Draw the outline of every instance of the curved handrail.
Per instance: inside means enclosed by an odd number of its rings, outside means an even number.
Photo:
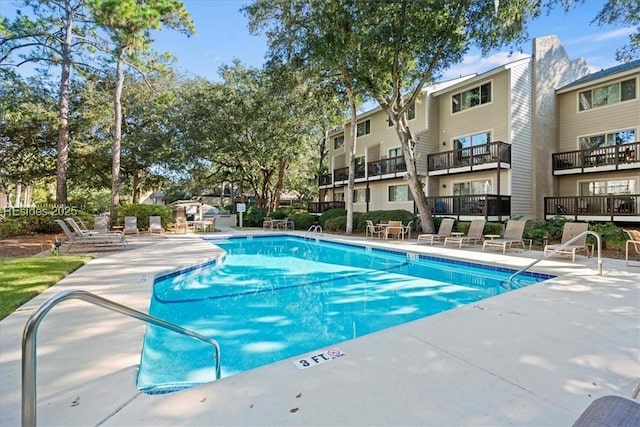
[[[321,226],[317,224],[313,224],[315,225],[310,226],[306,233],[307,235],[311,234],[312,235],[317,235],[318,233],[322,234],[323,231],[322,226]]]
[[[519,274],[527,270],[539,262],[544,260],[561,250],[568,246],[572,243],[580,238],[585,235],[591,235],[595,236],[597,241],[598,257],[598,274],[602,276],[602,269],[601,246],[601,240],[600,235],[592,231],[587,230],[577,235],[571,239],[564,243],[560,245],[555,249],[547,255],[543,253],[543,257],[535,260],[527,266],[514,273],[509,277],[508,281],[509,289],[511,289],[512,284],[512,280]]]
[[[57,304],[68,299],[79,299],[111,310],[170,330],[199,340],[212,345],[215,349],[216,367],[216,380],[220,378],[220,348],[217,341],[158,318],[82,290],[68,290],[55,295],[40,305],[27,321],[23,331],[22,346],[22,426],[36,426],[36,401],[37,397],[36,388],[36,362],[37,358],[36,347],[37,330],[44,316]]]

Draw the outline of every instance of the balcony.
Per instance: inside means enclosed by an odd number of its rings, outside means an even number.
[[[544,197],[545,219],[557,216],[564,216],[575,220],[590,221],[635,222],[640,223],[640,217],[639,213],[640,205],[640,194],[628,194],[623,195],[581,196],[551,197]]]
[[[640,142],[603,147],[552,154],[553,175],[565,175],[616,170],[636,169],[640,168]]]
[[[403,156],[377,160],[369,162],[365,165],[361,164],[356,165],[355,176],[356,180],[366,178],[370,180],[375,180],[391,178],[403,176],[407,169]],[[334,169],[333,174],[328,174],[322,175],[319,179],[319,186],[329,186],[333,183],[340,183],[348,180],[349,167],[346,167]]]
[[[334,170],[333,179],[334,177],[334,182],[347,181],[349,172],[349,167],[339,168]],[[365,169],[364,164],[356,165],[355,174],[355,179],[365,178]]]
[[[483,217],[488,220],[500,220],[511,215],[511,196],[487,194],[482,194],[478,195],[426,197],[433,214],[437,216],[457,217],[460,220],[470,219],[473,217]]]
[[[378,178],[386,177],[390,175],[394,177],[404,174],[407,170],[406,164],[403,156],[386,159],[382,159],[370,162],[367,163],[367,170],[369,178],[377,177]]]
[[[335,208],[340,208],[345,209],[345,202],[341,201],[332,201],[330,202],[308,202],[307,207],[309,213],[322,213]]]
[[[499,167],[508,167],[511,163],[511,145],[499,141],[486,144],[478,145],[435,154],[431,154],[427,156],[428,162],[428,174],[431,176],[470,172],[476,170],[484,170]]]

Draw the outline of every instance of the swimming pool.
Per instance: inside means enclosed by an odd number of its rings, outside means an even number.
[[[263,237],[215,240],[213,244],[225,249],[225,255],[211,262],[156,278],[149,309],[151,314],[217,340],[220,344],[222,377],[231,375],[318,349],[477,301],[506,291],[505,282],[514,270],[395,251],[286,236]],[[146,330],[138,378],[138,389],[150,393],[168,392],[215,380],[215,372],[211,347],[200,342],[150,325]],[[554,276],[526,272],[518,276],[515,287],[525,286]]]

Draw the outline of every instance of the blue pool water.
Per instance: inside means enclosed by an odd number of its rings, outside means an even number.
[[[225,377],[457,307],[478,301],[506,291],[505,283],[514,270],[385,250],[283,236],[273,237],[238,238],[213,242],[227,252],[220,260],[157,278],[154,283],[150,314],[217,340],[221,348],[221,374]],[[146,331],[138,379],[138,388],[149,393],[168,392],[215,380],[212,346],[151,325]],[[515,287],[525,286],[553,276],[525,272],[516,278]]]

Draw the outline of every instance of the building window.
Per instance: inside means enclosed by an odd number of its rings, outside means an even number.
[[[366,198],[367,190],[368,189],[365,188],[361,189],[355,189],[354,192],[354,202],[357,203],[366,203]]]
[[[485,132],[477,134],[459,137],[454,140],[454,146],[458,149],[469,148],[475,146],[484,145],[490,143],[491,139],[490,132]]]
[[[410,190],[408,185],[401,185],[393,186],[393,185],[388,187],[388,202],[400,202],[413,201],[413,196]]]
[[[479,180],[467,182],[455,183],[453,187],[454,196],[477,195],[484,194],[491,194],[492,190],[492,181],[488,179],[483,180]]]
[[[344,145],[344,135],[337,137],[334,138],[334,149],[339,149],[343,147]]]
[[[594,196],[611,194],[615,195],[634,194],[636,193],[635,187],[636,183],[636,179],[617,179],[613,180],[592,181],[584,182],[580,182],[579,187],[580,196]]]
[[[412,120],[415,119],[416,115],[415,101],[409,105],[409,106],[407,110],[407,118],[408,120]]]
[[[580,149],[587,149],[610,146],[635,143],[636,139],[636,131],[632,129],[625,130],[604,134],[600,134],[581,137],[579,139]]]
[[[364,156],[360,156],[355,158],[355,174],[356,178],[365,176],[366,164],[365,158]]]
[[[404,154],[402,154],[402,149],[400,148],[393,148],[395,149],[391,149],[387,152],[389,153],[389,158],[393,158],[400,157]]]
[[[345,201],[344,192],[336,192],[338,193],[334,193],[334,201],[340,202],[344,202]]]
[[[452,96],[452,113],[456,113],[467,109],[491,102],[491,83],[489,82]]]
[[[361,136],[365,135],[370,134],[371,130],[370,129],[370,120],[366,120],[366,121],[358,123],[357,126],[357,136]]]
[[[635,99],[636,97],[636,78],[631,79],[618,82],[581,92],[578,93],[579,105],[579,110],[583,111],[604,106]]]
[[[408,107],[406,114],[407,114],[407,120],[411,120],[415,119],[416,115],[415,101]],[[393,123],[390,118],[387,119],[388,123],[388,127],[393,127]]]

